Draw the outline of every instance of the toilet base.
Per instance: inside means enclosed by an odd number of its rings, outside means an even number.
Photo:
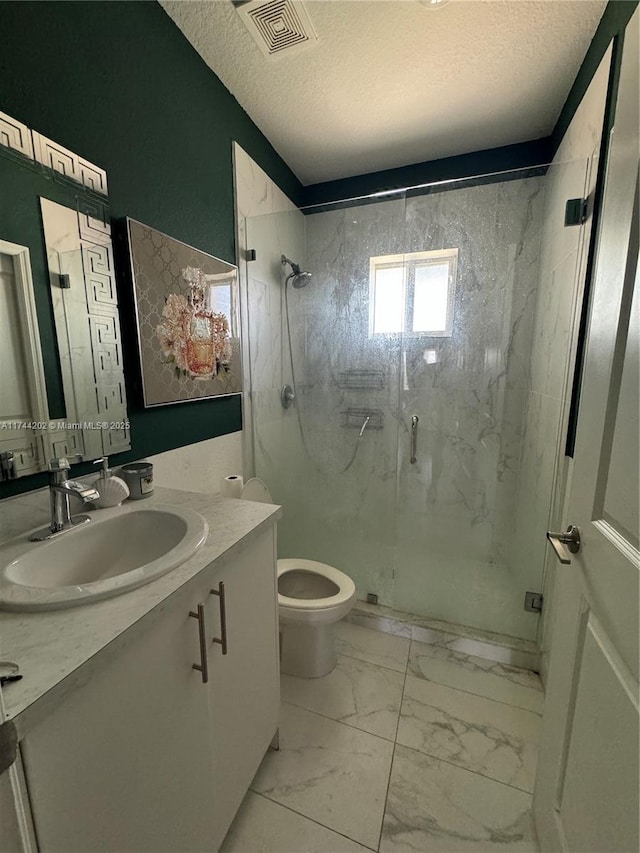
[[[281,623],[280,627],[281,637],[281,672],[289,675],[308,678],[317,678],[327,675],[335,668],[337,660],[334,644],[333,629],[333,624],[327,624],[312,626],[289,623]]]

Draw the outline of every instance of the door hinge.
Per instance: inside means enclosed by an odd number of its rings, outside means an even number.
[[[0,774],[4,773],[16,761],[17,753],[18,740],[16,727],[13,721],[9,720],[0,724]]]
[[[532,592],[526,592],[525,596],[524,607],[525,611],[540,613],[543,608],[543,594]]]
[[[578,198],[573,198],[566,201],[564,223],[565,227],[579,225],[585,222],[587,218],[588,208],[588,199]]]

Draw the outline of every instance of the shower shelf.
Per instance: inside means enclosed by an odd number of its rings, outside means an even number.
[[[337,384],[338,388],[345,390],[381,390],[385,388],[386,383],[385,372],[381,370],[352,369],[338,373]]]
[[[341,427],[362,429],[365,419],[369,418],[366,428],[367,430],[371,429],[380,430],[384,428],[384,415],[383,411],[375,409],[357,408],[349,408],[341,412],[342,421]]]

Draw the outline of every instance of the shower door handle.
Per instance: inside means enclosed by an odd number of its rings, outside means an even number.
[[[416,414],[411,417],[410,440],[410,464],[415,464],[417,460],[416,454],[417,448],[417,430],[419,418]]]

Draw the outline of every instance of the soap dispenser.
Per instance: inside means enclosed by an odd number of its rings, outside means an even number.
[[[94,461],[94,464],[102,464],[102,470],[100,475],[93,484],[99,494],[99,498],[93,502],[97,508],[106,508],[118,506],[129,497],[130,492],[128,486],[121,478],[114,476],[109,468],[107,457],[103,457]]]

